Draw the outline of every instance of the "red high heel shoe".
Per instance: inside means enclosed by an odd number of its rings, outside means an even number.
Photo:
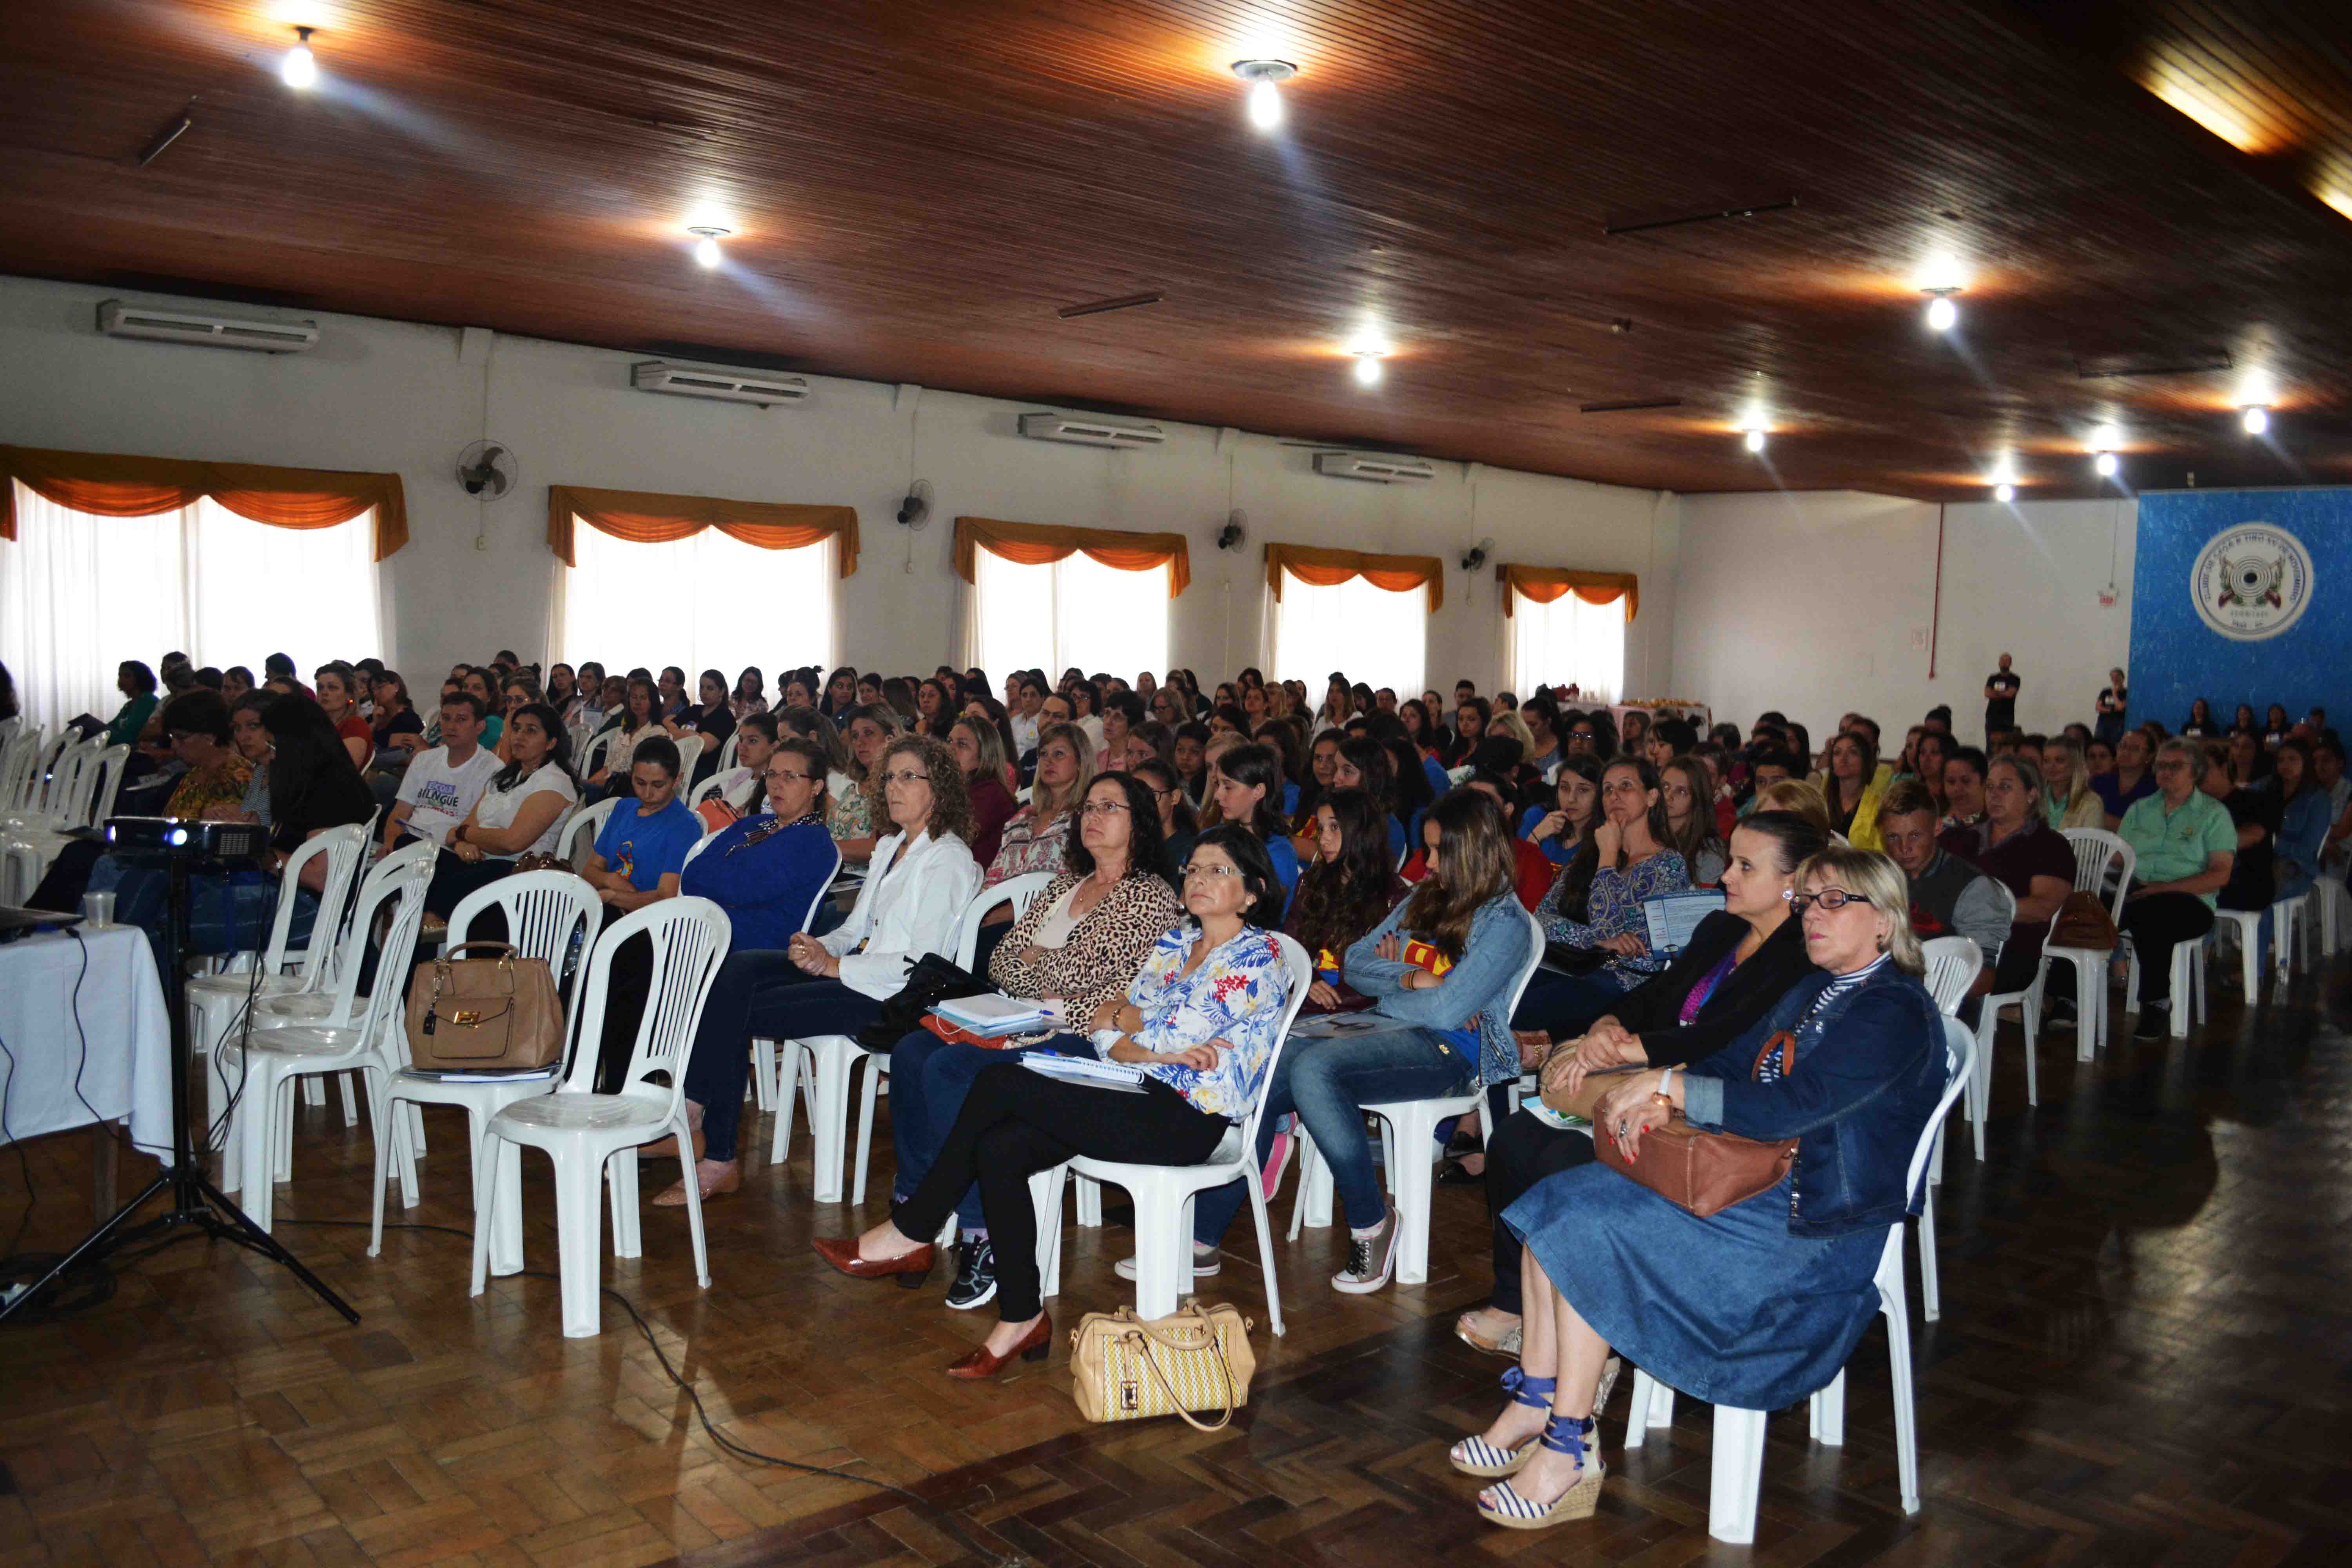
[[[1003,1355],[993,1355],[982,1344],[946,1369],[946,1375],[961,1380],[983,1380],[994,1377],[1016,1356],[1026,1362],[1042,1361],[1049,1354],[1053,1326],[1049,1313],[1042,1314],[1026,1334]]]
[[[919,1289],[924,1284],[935,1263],[936,1247],[926,1243],[898,1258],[871,1261],[859,1258],[857,1238],[817,1237],[812,1244],[817,1254],[838,1271],[854,1279],[869,1279],[897,1276],[897,1282],[904,1289]]]

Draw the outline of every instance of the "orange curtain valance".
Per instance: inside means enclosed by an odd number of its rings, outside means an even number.
[[[110,517],[148,516],[182,509],[207,497],[236,515],[268,525],[301,530],[332,527],[374,509],[373,560],[382,562],[407,542],[404,484],[398,475],[0,447],[0,540],[17,538],[12,479],[58,505],[84,513]]]
[[[1314,586],[1334,586],[1358,576],[1388,592],[1403,592],[1426,584],[1429,610],[1433,614],[1443,606],[1444,563],[1434,556],[1386,555],[1284,543],[1267,543],[1265,548],[1268,584],[1277,601],[1282,597],[1282,577],[1286,572]]]
[[[1505,586],[1504,612],[1507,617],[1514,614],[1515,597],[1523,595],[1538,604],[1549,604],[1572,592],[1582,602],[1600,605],[1623,598],[1625,618],[1630,624],[1638,611],[1638,578],[1636,574],[1546,568],[1507,563],[1496,566],[1496,577]]]
[[[856,510],[848,506],[751,502],[715,498],[550,485],[547,541],[554,553],[568,565],[577,565],[573,539],[574,519],[612,536],[634,542],[666,542],[687,538],[710,526],[742,542],[768,550],[786,550],[815,544],[833,535],[839,537],[839,575],[845,578],[856,572],[860,548]]]
[[[1180,595],[1190,584],[1189,543],[1182,534],[1137,532],[1008,521],[967,516],[957,518],[953,550],[954,568],[968,583],[976,581],[976,551],[982,549],[1018,564],[1037,565],[1058,562],[1077,552],[1113,570],[1137,572],[1168,566],[1171,599]]]

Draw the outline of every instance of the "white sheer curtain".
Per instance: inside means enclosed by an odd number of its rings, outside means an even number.
[[[678,542],[650,543],[625,542],[584,524],[574,525],[575,566],[559,568],[561,601],[557,658],[570,663],[596,658],[613,671],[677,665],[688,671],[689,690],[701,669],[719,668],[731,685],[741,669],[751,665],[770,673],[803,666],[828,666],[833,658],[837,563],[833,541],[793,550],[772,551],[741,542],[711,527]]]
[[[1081,553],[1045,565],[1020,565],[983,549],[975,552],[975,661],[998,678],[1015,669],[1036,668],[1054,677],[1069,665],[1132,679],[1143,670],[1166,668],[1170,606],[1168,568],[1129,573],[1101,565]]]
[[[14,489],[19,537],[0,543],[0,658],[13,673],[26,718],[51,726],[85,712],[110,717],[123,700],[114,689],[117,666],[130,658],[155,667],[165,651],[183,648],[198,666],[244,664],[258,674],[267,654],[286,651],[304,673],[330,659],[381,655],[372,510],[331,529],[306,531],[269,527],[235,515],[208,500],[171,513],[106,519],[58,507],[18,483]]]
[[[1577,684],[1585,701],[1614,702],[1622,695],[1625,636],[1624,601],[1591,605],[1570,593],[1546,605],[1519,595],[1513,607],[1510,670],[1511,689],[1523,697],[1538,685]]]
[[[1344,671],[1351,681],[1416,694],[1423,689],[1426,656],[1427,595],[1422,585],[1402,592],[1383,591],[1360,576],[1332,587],[1314,586],[1286,573],[1281,599],[1274,608],[1276,679],[1303,680],[1318,701],[1328,674]]]

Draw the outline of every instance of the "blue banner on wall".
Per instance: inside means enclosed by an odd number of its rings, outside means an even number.
[[[2178,731],[2196,697],[2204,696],[2224,727],[2238,703],[2252,703],[2258,717],[2274,701],[2299,721],[2313,705],[2325,705],[2334,727],[2352,719],[2352,489],[2159,492],[2140,497],[2131,632],[2130,713],[2135,721],[2153,718]]]

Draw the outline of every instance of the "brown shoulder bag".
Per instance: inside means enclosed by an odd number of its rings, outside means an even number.
[[[1600,1160],[1699,1217],[1706,1218],[1769,1190],[1791,1171],[1801,1140],[1759,1141],[1695,1128],[1677,1109],[1663,1125],[1654,1125],[1641,1136],[1637,1158],[1629,1163],[1607,1128],[1593,1128],[1595,1149]],[[1781,1077],[1789,1077],[1795,1068],[1795,1036],[1786,1028],[1774,1034],[1759,1049],[1750,1078],[1759,1077],[1763,1062],[1778,1049]]]
[[[562,1005],[549,964],[536,957],[518,957],[514,948],[504,942],[467,942],[444,951],[436,960],[418,965],[406,1000],[405,1030],[413,1067],[425,1071],[519,1072],[542,1069],[562,1060],[565,1022]],[[491,956],[457,957],[477,951]]]
[[[2108,909],[2095,893],[2083,890],[2069,891],[2059,909],[2048,939],[2049,945],[2091,952],[2112,952],[2120,942],[2120,935]]]

